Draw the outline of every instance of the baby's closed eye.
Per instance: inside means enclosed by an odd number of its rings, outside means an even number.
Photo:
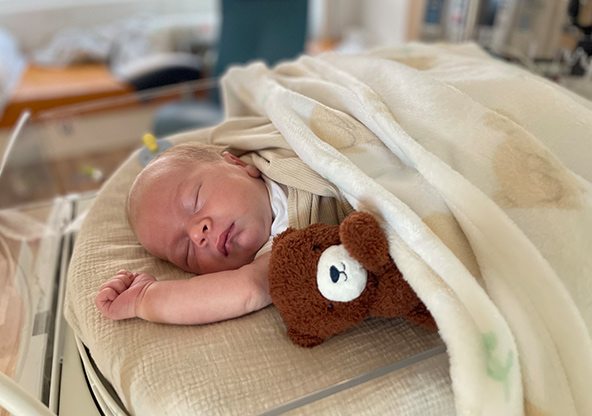
[[[201,186],[199,186],[196,191],[195,199],[194,204],[194,212],[197,212],[198,208],[199,193]]]

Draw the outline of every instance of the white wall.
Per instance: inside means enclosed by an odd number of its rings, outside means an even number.
[[[362,30],[372,45],[398,45],[418,37],[420,27],[425,11],[425,0],[310,0],[313,27],[309,30],[313,37],[337,39],[343,38],[352,29]]]
[[[46,45],[55,33],[62,29],[70,27],[81,28],[110,24],[125,18],[145,12],[161,15],[170,14],[209,14],[218,12],[219,0],[0,0],[0,27],[6,29],[12,33],[18,41],[23,52],[28,53]]]
[[[0,0],[0,27],[8,30],[16,37],[23,52],[29,53],[47,45],[55,33],[65,28],[74,28],[81,29],[110,24],[141,13],[153,13],[159,16],[181,14],[218,15],[221,0]],[[374,45],[397,45],[415,37],[410,36],[422,17],[425,0],[309,0],[309,37],[314,38],[327,37],[340,40],[351,28],[363,29],[372,39]]]
[[[366,0],[309,0],[309,34],[311,38],[326,38],[339,39],[347,28],[354,26],[360,26],[360,14]]]

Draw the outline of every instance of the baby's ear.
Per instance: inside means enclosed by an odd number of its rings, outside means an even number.
[[[237,157],[233,155],[228,152],[224,152],[222,155],[223,159],[228,163],[239,166],[245,168],[246,172],[250,177],[254,178],[258,178],[262,175],[258,168],[245,162]]]
[[[237,157],[233,155],[228,152],[223,152],[222,156],[224,160],[228,163],[240,166],[246,166],[247,164],[243,161]]]
[[[261,177],[261,173],[258,168],[252,165],[247,164],[245,167],[246,170],[248,175],[253,178],[259,178]]]

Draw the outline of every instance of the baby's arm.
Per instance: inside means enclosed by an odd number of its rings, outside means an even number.
[[[188,280],[158,281],[151,276],[143,273],[139,274],[128,273],[133,277],[121,278],[120,273],[102,286],[95,302],[100,311],[106,316],[112,319],[124,319],[136,316],[149,321],[174,324],[202,324],[234,318],[262,308],[270,304],[271,300],[268,291],[268,280],[267,276],[270,253],[266,253],[251,263],[236,270],[213,273],[194,277]],[[129,289],[120,290],[123,285],[116,280],[125,283],[129,282]],[[115,281],[117,288],[111,288],[110,281]]]

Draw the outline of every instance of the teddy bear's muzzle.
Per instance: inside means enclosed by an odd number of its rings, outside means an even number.
[[[348,302],[359,297],[366,287],[368,276],[366,269],[357,261],[351,257],[343,245],[336,245],[330,247],[324,251],[319,260],[317,271],[317,283],[318,289],[322,296],[331,301],[344,302]]]

